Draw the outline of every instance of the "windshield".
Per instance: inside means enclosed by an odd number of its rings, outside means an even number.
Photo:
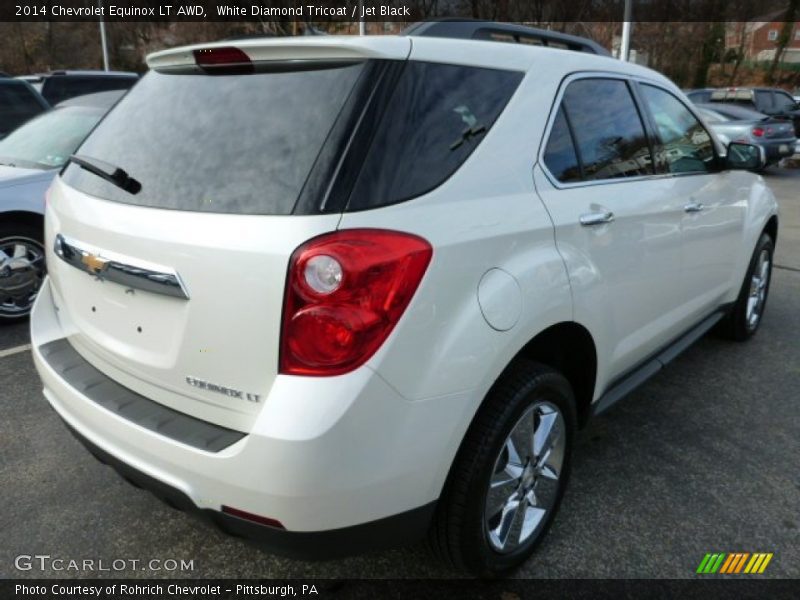
[[[70,107],[53,110],[25,124],[0,141],[0,163],[14,166],[43,169],[60,168],[76,149],[99,120],[104,111],[96,108]]]
[[[141,185],[134,194],[71,162],[61,177],[67,184],[94,196],[123,203],[167,209],[240,214],[291,214],[321,150],[366,63],[319,63],[305,64],[303,70],[277,70],[247,74],[148,73],[125,95],[76,153],[88,159],[113,165]]]

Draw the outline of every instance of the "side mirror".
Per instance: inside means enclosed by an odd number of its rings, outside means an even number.
[[[727,169],[755,170],[763,170],[766,166],[766,155],[763,147],[756,145],[739,142],[731,142],[727,147],[727,154],[725,159]]]

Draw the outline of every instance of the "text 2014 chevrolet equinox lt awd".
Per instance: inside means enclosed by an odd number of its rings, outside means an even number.
[[[746,171],[764,165],[757,146],[719,144],[675,85],[655,71],[587,52],[484,41],[404,36],[252,39],[169,50],[148,56],[150,71],[97,126],[49,189],[46,213],[47,278],[32,313],[33,352],[48,401],[70,429],[95,455],[174,505],[208,515],[227,531],[260,540],[278,552],[298,556],[331,556],[429,537],[435,550],[453,566],[477,575],[501,574],[525,561],[551,524],[567,484],[576,429],[648,378],[714,325],[736,341],[753,336],[764,312],[777,229],[777,202],[760,177]]]

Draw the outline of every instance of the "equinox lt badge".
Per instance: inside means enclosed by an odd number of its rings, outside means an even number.
[[[249,393],[239,390],[219,385],[195,378],[191,376],[186,376],[186,382],[191,386],[210,391],[219,393],[230,397],[242,399],[255,403],[260,403],[260,395],[258,394]]]

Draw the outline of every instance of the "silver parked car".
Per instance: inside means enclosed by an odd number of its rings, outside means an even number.
[[[45,274],[43,239],[43,217],[46,191],[59,170],[97,123],[126,91],[109,91],[74,98],[61,103],[51,110],[27,122],[0,141],[0,323],[21,319],[28,315]]]
[[[768,165],[778,163],[781,159],[794,155],[797,140],[792,122],[786,119],[777,119],[751,109],[731,104],[714,103],[716,104],[696,104],[698,111],[710,127],[720,138],[726,144],[732,141],[738,141],[758,145],[764,148]]]

